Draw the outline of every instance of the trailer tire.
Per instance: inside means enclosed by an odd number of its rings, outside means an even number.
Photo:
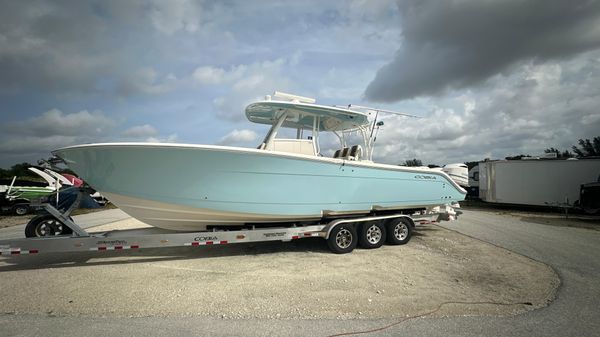
[[[600,214],[600,208],[583,208],[583,210],[586,214],[591,215],[595,215]]]
[[[349,224],[341,224],[336,226],[331,230],[327,243],[330,249],[333,253],[340,254],[350,253],[356,248],[357,244],[357,236],[356,229],[353,225]]]
[[[412,227],[411,220],[404,218],[396,218],[388,221],[387,226],[387,240],[388,244],[395,245],[399,245],[406,244],[410,239],[412,235]]]
[[[23,215],[27,215],[25,214],[29,213],[30,209],[29,205],[25,204],[19,204],[12,207],[12,209],[13,213],[20,216]]]
[[[50,236],[69,235],[73,233],[72,229],[65,225],[53,216],[49,214],[42,214],[44,215],[39,215],[31,219],[28,223],[25,228],[25,237],[39,237]]]
[[[361,248],[372,249],[381,247],[386,240],[386,228],[383,222],[377,221],[370,221],[362,223],[359,227],[358,243]]]

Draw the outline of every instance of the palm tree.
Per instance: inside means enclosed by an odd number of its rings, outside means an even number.
[[[579,139],[580,148],[576,146],[572,146],[573,152],[579,157],[587,157],[600,156],[600,137],[594,137],[592,141],[588,139],[582,140],[584,139]]]
[[[562,152],[560,150],[553,147],[547,149],[546,150],[545,148],[544,153],[555,153],[557,156],[557,158],[570,158],[574,157],[573,153],[572,153],[567,150],[566,150]]]
[[[418,166],[422,166],[422,161],[418,159],[414,158],[416,159],[410,159],[405,161],[404,166],[411,166],[413,167]]]

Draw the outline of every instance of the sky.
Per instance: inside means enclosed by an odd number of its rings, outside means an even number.
[[[251,123],[245,119],[244,106],[278,90],[315,98],[319,104],[334,105],[356,104],[395,110],[423,117],[417,119],[385,114],[375,149],[375,161],[397,165],[413,158],[439,165],[524,154],[539,155],[548,147],[568,149],[580,139],[600,136],[600,1],[527,0],[285,1],[195,1],[189,0],[151,1],[0,1],[0,168],[49,157],[51,150],[74,144],[121,141],[173,142],[257,147],[268,127]],[[333,152],[334,144],[326,141],[324,153]]]

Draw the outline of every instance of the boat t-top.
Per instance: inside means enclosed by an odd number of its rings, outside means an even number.
[[[423,168],[415,168],[376,163],[372,161],[376,134],[381,124],[375,117],[381,110],[352,106],[336,107],[320,105],[310,98],[277,92],[245,107],[246,116],[251,122],[272,125],[263,141],[255,148],[185,144],[157,143],[105,143],[80,145],[63,148],[53,152],[90,185],[129,215],[152,226],[179,231],[196,231],[219,227],[252,225],[257,226],[278,223],[313,223],[332,218],[341,218],[396,212],[412,212],[453,203],[464,199],[466,192],[444,172]],[[339,146],[328,157],[319,145],[319,133],[334,133],[339,140]],[[283,128],[293,128],[296,132],[296,138],[280,138],[277,133]]]

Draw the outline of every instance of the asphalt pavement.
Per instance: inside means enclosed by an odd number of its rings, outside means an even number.
[[[130,318],[77,317],[68,316],[57,317],[51,313],[44,315],[32,315],[15,313],[0,315],[0,336],[102,336],[115,334],[137,336],[307,336],[352,335],[371,336],[600,336],[600,311],[598,303],[600,296],[600,230],[564,226],[558,221],[548,223],[524,216],[516,216],[484,211],[465,211],[458,221],[444,224],[444,227],[488,242],[547,264],[557,272],[562,282],[555,301],[547,307],[515,316],[501,317],[490,316],[478,317],[449,317],[433,318],[427,316],[397,320],[299,320],[264,319],[242,320],[201,318],[160,318],[152,317]],[[210,305],[210,297],[204,302],[197,305]]]

